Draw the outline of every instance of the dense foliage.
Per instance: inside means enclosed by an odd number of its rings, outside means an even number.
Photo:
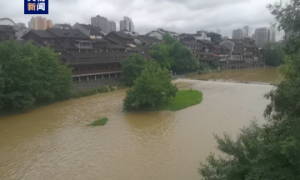
[[[197,70],[198,63],[195,58],[191,51],[189,50],[182,44],[178,41],[173,38],[168,34],[164,37],[164,41],[163,43],[154,45],[152,49],[149,53],[157,62],[163,69],[165,67],[172,70],[175,72],[180,73],[188,72]]]
[[[265,95],[271,100],[265,111],[265,116],[268,122],[263,126],[258,126],[255,122],[248,127],[241,130],[241,132],[235,140],[226,134],[222,137],[216,136],[219,150],[223,152],[226,156],[217,158],[213,154],[208,157],[206,164],[201,164],[199,172],[206,180],[293,180],[300,179],[300,157],[299,153],[300,149],[300,106],[299,102],[300,98],[300,47],[296,48],[299,41],[295,40],[286,39],[286,55],[285,64],[280,69],[285,77],[285,81],[281,82],[276,89]],[[300,23],[300,10],[293,8],[294,2],[299,7],[299,0],[293,0],[291,5],[286,6],[276,5],[270,5],[269,7],[282,27],[287,31],[294,31],[296,26],[299,31]]]
[[[0,42],[0,111],[15,110],[25,110],[34,106],[35,104],[64,99],[69,97],[72,84],[72,73],[70,69],[65,66],[60,65],[58,58],[58,55],[48,48],[39,48],[29,43],[22,45],[15,41]]]
[[[285,53],[282,45],[274,43],[268,43],[264,45],[262,49],[262,55],[265,60],[266,65],[273,66],[278,66],[284,63]]]
[[[158,64],[153,62],[148,64],[141,74],[134,82],[134,86],[127,92],[127,96],[124,100],[124,110],[135,110],[143,108],[147,108],[156,109],[158,108],[170,99],[170,98],[175,96],[178,90],[176,86],[172,85],[171,80],[171,75],[167,69],[162,69]]]
[[[137,77],[138,77],[145,68],[147,61],[142,55],[138,54],[132,54],[122,62],[122,75],[124,83],[128,86],[132,86]]]

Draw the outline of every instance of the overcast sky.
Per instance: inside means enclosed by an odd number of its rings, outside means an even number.
[[[160,28],[181,33],[194,33],[198,30],[204,30],[215,31],[221,29],[221,35],[231,37],[232,30],[247,25],[252,28],[252,34],[257,27],[269,27],[270,23],[274,23],[276,21],[265,6],[270,3],[279,2],[279,0],[49,0],[49,15],[46,15],[46,18],[51,19],[54,23],[66,23],[75,24],[76,22],[90,24],[90,17],[98,15],[103,16],[117,23],[117,30],[119,27],[119,21],[125,16],[132,18],[137,32],[143,34],[155,29]],[[27,23],[33,15],[24,15],[24,0],[8,1],[0,0],[0,17],[7,17],[16,22],[22,22]],[[277,33],[277,41],[282,35],[282,33]]]

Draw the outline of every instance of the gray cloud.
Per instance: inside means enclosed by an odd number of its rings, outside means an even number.
[[[50,7],[49,12],[46,18],[50,19],[55,23],[69,23],[73,24],[77,22],[90,24],[90,18],[98,14],[118,23],[124,16],[128,16],[132,18],[135,25],[136,31],[143,34],[158,28],[162,28],[180,33],[194,33],[199,29],[215,31],[221,28],[222,35],[231,36],[232,30],[247,25],[252,27],[252,31],[259,27],[267,27],[276,21],[266,8],[266,4],[277,2],[280,0],[191,0],[105,0],[49,0]],[[32,16],[24,14],[23,10],[24,6],[23,1],[0,1],[0,15],[4,17],[8,17],[12,19],[16,22],[28,22]]]

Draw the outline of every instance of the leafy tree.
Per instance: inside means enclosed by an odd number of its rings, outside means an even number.
[[[285,55],[284,50],[282,46],[282,45],[277,44],[273,43],[267,43],[267,44],[263,46],[262,53],[263,58],[265,59],[265,63],[270,66],[277,66],[281,65],[284,61]]]
[[[174,70],[176,72],[181,72],[179,73],[192,71],[196,70],[197,66],[197,62],[191,51],[189,50],[183,45],[179,42],[177,41],[171,45],[169,53],[171,58],[172,58],[174,63],[173,62],[172,70]]]
[[[141,75],[135,80],[134,85],[128,92],[127,90],[127,95],[124,101],[124,110],[136,110],[142,108],[146,108],[157,109],[171,98],[175,96],[178,90],[176,86],[172,85],[171,80],[171,76],[167,69],[162,69],[158,64],[153,62],[154,63],[149,63],[146,67],[146,69],[142,71]]]
[[[168,34],[164,35],[163,40],[165,44],[170,45],[176,42],[177,40],[173,38],[170,34],[166,33]]]
[[[131,55],[123,61],[122,66],[122,72],[123,80],[127,86],[131,86],[133,85],[135,80],[141,73],[145,68],[147,61],[144,57],[139,54],[133,54]]]
[[[66,66],[60,65],[57,54],[53,52],[50,48],[39,48],[29,43],[22,45],[14,40],[0,43],[0,71],[1,75],[0,82],[0,109],[2,106],[2,110],[15,110],[13,109],[24,110],[33,107],[35,104],[64,99],[69,97],[72,84],[72,74],[71,69],[67,68]]]
[[[293,41],[287,40],[285,49],[288,54],[285,60],[285,64],[279,68],[284,75],[286,79],[278,85],[277,88],[266,95],[271,101],[265,111],[265,116],[268,120],[266,124],[261,127],[254,123],[250,126],[242,130],[236,140],[234,140],[225,134],[223,138],[217,137],[218,149],[227,155],[225,158],[217,158],[213,155],[208,156],[206,164],[202,164],[198,172],[207,180],[217,180],[221,179],[236,180],[293,180],[300,179],[300,157],[299,153],[300,149],[300,107],[299,103],[300,95],[300,75],[299,71],[300,67],[300,48],[294,43],[299,40],[295,39]],[[283,7],[279,4],[269,6],[276,18],[280,23],[279,27],[283,27],[287,31],[294,31],[295,27],[299,27],[300,18],[298,9],[293,9],[293,3],[299,5],[299,0],[294,0],[291,5]]]
[[[157,44],[153,46],[151,51],[149,51],[149,55],[152,56],[161,67],[162,68],[166,67],[164,68],[170,69],[173,63],[171,58],[169,54],[169,46],[165,44],[161,43],[162,44]]]
[[[300,1],[298,0],[291,0],[290,3],[284,4],[280,3],[270,4],[267,7],[270,11],[272,15],[274,15],[275,19],[279,22],[278,26],[277,26],[279,30],[284,30],[286,34],[288,34],[289,35],[284,37],[286,44],[285,50],[286,54],[292,54],[297,52],[300,48],[300,20],[299,22],[300,16],[300,9],[299,11]]]

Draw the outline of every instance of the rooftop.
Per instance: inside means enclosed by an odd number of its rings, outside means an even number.
[[[30,32],[35,34],[43,38],[55,38],[57,37],[48,31],[44,30],[31,30],[27,33],[31,33]],[[26,35],[25,33],[24,37]]]
[[[5,32],[17,32],[17,30],[13,28],[15,27],[8,25],[0,25],[0,31]]]
[[[63,38],[72,38],[85,39],[89,39],[89,37],[85,35],[80,31],[77,29],[60,29],[50,28],[46,30],[50,32],[53,34],[58,37]]]
[[[147,43],[149,43],[162,42],[160,40],[154,37],[150,37],[145,35],[141,35],[137,37],[138,39],[143,41]]]
[[[201,46],[202,44],[198,42],[194,41],[181,41],[182,44],[189,46]]]

